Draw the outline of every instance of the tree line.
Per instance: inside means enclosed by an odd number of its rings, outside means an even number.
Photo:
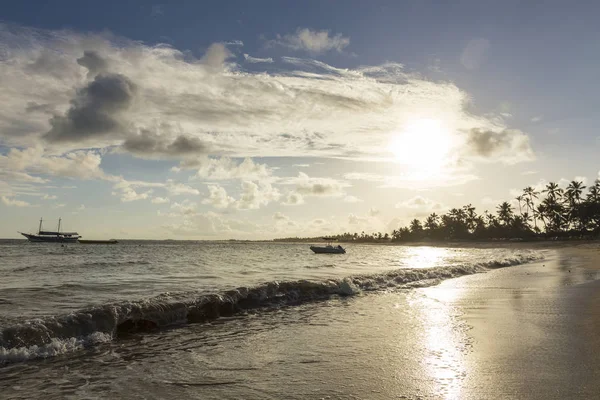
[[[590,239],[600,236],[600,180],[598,179],[586,189],[584,182],[572,180],[564,190],[556,182],[550,182],[541,190],[537,190],[530,186],[525,188],[516,198],[515,207],[506,201],[499,204],[492,213],[486,209],[482,214],[478,214],[475,207],[469,204],[459,208],[453,208],[443,215],[432,213],[423,220],[413,219],[408,226],[397,228],[390,233],[345,233],[330,237],[343,242],[375,242],[390,241],[395,242],[465,240],[512,240],[557,239]],[[298,237],[279,240],[298,240]],[[316,238],[305,238],[304,240],[313,240]]]

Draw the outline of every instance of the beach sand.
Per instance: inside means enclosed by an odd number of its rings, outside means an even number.
[[[600,257],[596,246],[561,246],[550,249],[544,261],[513,268],[498,270],[491,273],[447,281],[436,287],[425,289],[428,295],[460,310],[462,320],[470,327],[469,332],[472,348],[463,360],[467,375],[461,385],[459,398],[479,399],[483,398],[548,399],[583,398],[596,398],[600,392],[600,296]]]

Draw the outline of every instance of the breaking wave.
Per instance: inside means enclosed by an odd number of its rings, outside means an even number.
[[[206,322],[248,311],[274,307],[289,306],[341,296],[351,296],[363,292],[431,286],[442,280],[525,263],[540,259],[540,255],[529,255],[472,265],[463,265],[428,268],[399,269],[377,274],[351,276],[341,279],[331,279],[319,282],[306,280],[270,282],[253,287],[243,287],[214,294],[165,294],[146,300],[103,305],[63,315],[34,319],[2,329],[0,333],[0,365],[37,358],[45,358],[78,350],[130,334],[153,331],[163,327],[185,324]]]

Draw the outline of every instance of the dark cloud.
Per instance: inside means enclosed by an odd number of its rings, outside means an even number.
[[[50,121],[52,128],[43,136],[47,141],[56,142],[80,141],[99,136],[104,136],[122,129],[124,124],[121,117],[122,113],[129,108],[133,100],[136,88],[132,81],[124,75],[116,74],[102,74],[95,77],[95,79],[77,93],[76,97],[71,102],[71,106],[64,116],[55,115]]]
[[[506,129],[499,132],[488,131],[475,128],[470,130],[467,134],[466,146],[470,154],[484,158],[501,158],[510,161],[518,161],[533,159],[533,151],[530,144],[529,137],[519,130],[513,129]]]
[[[131,136],[123,143],[122,148],[132,153],[144,156],[157,156],[178,157],[203,154],[208,153],[209,149],[207,145],[201,140],[195,137],[191,137],[183,135],[179,135],[173,140],[169,137],[152,132],[148,130],[143,130],[137,135]]]
[[[95,51],[84,51],[84,55],[80,58],[77,59],[77,63],[82,66],[88,69],[88,77],[93,77],[100,73],[106,72],[108,66],[108,62],[103,58]]]

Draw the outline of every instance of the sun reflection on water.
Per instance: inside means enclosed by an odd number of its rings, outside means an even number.
[[[423,247],[416,247],[408,248],[404,256],[407,258],[407,263],[410,268],[426,268],[437,267],[446,265],[446,260],[450,254],[447,248],[427,247]]]
[[[446,399],[460,399],[463,382],[466,376],[466,369],[464,357],[470,345],[466,333],[466,327],[458,320],[457,309],[451,305],[453,300],[458,296],[457,289],[452,289],[440,287],[433,287],[420,290],[415,296],[411,304],[422,317],[424,335],[422,344],[425,349],[425,357],[424,362],[426,370],[433,381],[435,386],[435,390],[440,397]]]

